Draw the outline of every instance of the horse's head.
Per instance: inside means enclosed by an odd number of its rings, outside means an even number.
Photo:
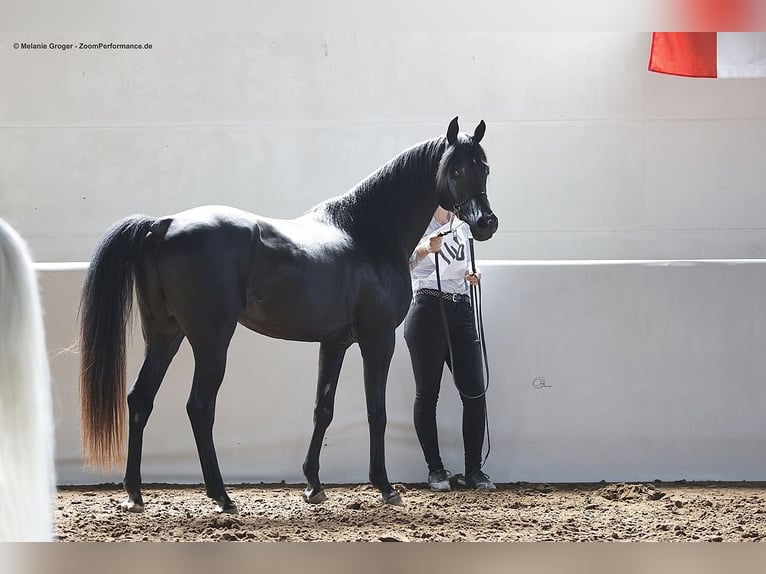
[[[437,195],[439,204],[445,209],[452,212],[460,219],[468,224],[474,238],[481,241],[490,239],[498,227],[498,219],[492,211],[487,196],[486,185],[489,169],[485,153],[479,144],[485,132],[486,126],[483,120],[477,126],[472,137],[459,133],[458,118],[456,117],[450,122],[447,133],[447,145],[437,172]]]

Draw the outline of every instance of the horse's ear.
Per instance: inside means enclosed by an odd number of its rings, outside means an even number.
[[[449,145],[454,145],[456,142],[459,128],[458,123],[458,117],[456,116],[450,123],[448,127],[447,134],[447,140]]]
[[[484,121],[485,120],[481,120],[475,130],[473,135],[473,139],[474,143],[479,143],[482,139],[485,133],[486,129],[486,125]]]

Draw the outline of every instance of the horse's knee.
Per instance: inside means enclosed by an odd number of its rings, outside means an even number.
[[[387,417],[385,409],[376,409],[368,411],[368,423],[369,427],[372,432],[385,430],[387,422]]]
[[[186,406],[187,414],[191,417],[196,417],[204,415],[210,411],[210,401],[202,399],[201,397],[193,396],[187,400]]]
[[[212,424],[214,416],[214,406],[213,401],[205,400],[196,396],[191,396],[187,402],[186,407],[187,414],[193,425],[204,424]]]

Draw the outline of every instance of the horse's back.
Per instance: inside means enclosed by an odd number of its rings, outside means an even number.
[[[167,216],[160,219],[167,222],[166,230],[163,236],[163,249],[178,248],[196,251],[203,250],[216,250],[227,251],[236,246],[232,244],[220,245],[224,241],[230,241],[234,238],[251,236],[259,218],[250,212],[226,206],[208,205],[191,209]]]
[[[352,251],[350,238],[338,228],[310,215],[290,220],[266,218],[235,208],[211,205],[195,208],[162,218],[157,226],[165,229],[156,247],[159,262],[165,269],[183,267],[196,270],[197,275],[225,274],[227,268],[235,267],[244,283],[253,278],[253,265],[267,266],[265,275],[282,277],[289,280],[326,264],[330,267]],[[256,279],[263,278],[264,273],[256,273]]]
[[[343,331],[350,321],[349,302],[348,293],[341,293],[338,287],[351,291],[354,284],[352,241],[343,231],[311,214],[292,220],[266,218],[235,208],[211,205],[194,208],[159,219],[145,244],[138,299],[153,309],[146,315],[171,317],[186,331],[200,324],[209,330],[214,320],[223,323],[238,321],[253,330],[274,337],[299,340],[321,340],[330,332]]]

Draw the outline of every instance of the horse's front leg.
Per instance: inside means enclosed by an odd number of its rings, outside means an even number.
[[[385,431],[387,420],[385,403],[386,383],[391,360],[393,355],[395,340],[394,329],[380,336],[369,338],[360,339],[359,343],[363,358],[364,380],[370,438],[370,459],[369,474],[370,482],[380,490],[383,502],[397,505],[402,504],[401,494],[394,490],[388,479],[385,464]]]
[[[326,495],[319,479],[319,459],[321,448],[326,431],[333,418],[335,397],[339,375],[348,344],[342,343],[321,343],[319,357],[317,392],[313,419],[314,423],[314,428],[308,452],[303,465],[303,473],[307,480],[307,487],[303,494],[304,500],[312,504],[317,504],[326,501]]]

